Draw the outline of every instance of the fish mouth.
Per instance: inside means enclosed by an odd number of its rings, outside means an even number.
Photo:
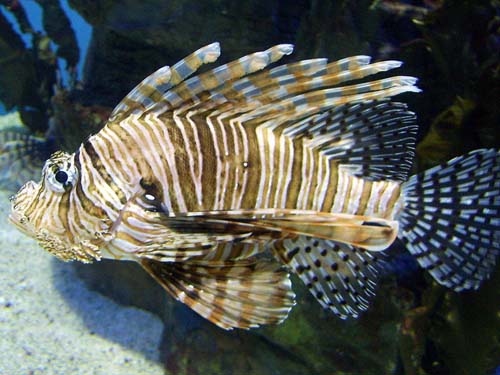
[[[28,181],[16,194],[10,197],[11,204],[11,208],[10,212],[8,216],[8,220],[11,224],[15,225],[18,230],[31,237],[35,237],[35,233],[34,229],[29,220],[29,217],[25,215],[26,208],[32,201],[38,186],[34,181]]]
[[[34,233],[33,230],[30,230],[27,225],[28,221],[27,217],[18,213],[19,212],[11,212],[8,217],[8,221],[15,226],[19,230],[23,233],[31,237],[34,237]]]

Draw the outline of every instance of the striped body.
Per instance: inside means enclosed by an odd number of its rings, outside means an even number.
[[[193,119],[195,126],[165,116],[148,116],[144,119],[128,118],[119,124],[109,126],[86,142],[76,155],[79,164],[84,167],[81,171],[82,187],[89,186],[80,197],[76,189],[70,197],[70,207],[81,207],[81,200],[89,199],[88,207],[98,207],[106,212],[106,216],[111,222],[115,221],[127,200],[140,189],[141,179],[161,188],[161,206],[171,214],[195,211],[285,208],[355,214],[393,219],[395,206],[399,198],[399,183],[394,181],[369,181],[353,176],[339,168],[338,163],[319,153],[302,146],[303,139],[296,140],[254,127],[216,125],[204,119]],[[141,232],[140,224],[135,225],[124,223],[133,232]],[[118,246],[113,246],[113,253],[118,257],[123,257]],[[78,211],[74,210],[75,222],[81,222]]]
[[[321,154],[303,146],[303,139],[297,140],[257,127],[247,127],[237,123],[220,124],[205,118],[191,118],[192,124],[179,118],[175,119],[169,114],[158,117],[153,115],[140,119],[128,119],[116,126],[109,127],[89,141],[96,151],[96,157],[106,162],[106,148],[116,137],[130,140],[130,144],[120,143],[121,150],[116,151],[122,156],[115,160],[128,161],[123,155],[132,155],[131,164],[123,163],[107,166],[105,173],[113,175],[119,186],[123,186],[123,179],[130,181],[150,176],[163,188],[162,202],[166,210],[171,213],[210,210],[231,210],[261,208],[293,208],[307,210],[342,212],[362,215],[375,213],[381,217],[392,217],[392,209],[398,194],[398,184],[392,181],[381,181],[373,183],[340,171],[338,163]],[[134,150],[149,150],[138,155],[134,155]]]
[[[367,307],[375,287],[379,265],[376,253],[389,247],[398,235],[439,282],[459,289],[475,287],[486,273],[482,260],[494,265],[493,258],[483,253],[468,264],[465,272],[456,269],[459,247],[468,240],[460,217],[457,222],[458,233],[437,232],[444,237],[430,241],[444,247],[443,238],[453,238],[453,250],[437,254],[428,250],[426,231],[433,231],[428,211],[421,222],[415,218],[430,200],[420,201],[421,195],[441,191],[433,185],[440,170],[405,183],[413,159],[416,133],[415,116],[402,104],[387,99],[402,92],[419,92],[412,77],[399,76],[341,86],[343,83],[401,66],[397,61],[370,63],[368,56],[356,56],[333,62],[321,58],[265,68],[293,50],[290,45],[280,45],[246,56],[188,79],[202,64],[213,62],[221,53],[216,42],[197,51],[171,67],[163,67],[144,80],[117,105],[104,129],[87,139],[72,156],[58,151],[45,163],[41,184],[30,182],[13,198],[11,221],[28,234],[34,236],[45,249],[63,260],[125,259],[139,262],[170,294],[222,328],[248,328],[284,320],[295,301],[287,271],[280,267],[281,263],[301,278],[322,306],[343,318],[356,316]],[[498,167],[495,152],[489,150],[460,159],[443,170],[445,186],[450,179],[448,174],[455,171],[465,178],[481,179],[472,201],[496,207],[498,200],[489,202],[496,192]],[[482,244],[493,243],[498,222],[491,219],[490,227],[473,229],[487,234]],[[461,190],[446,186],[442,203],[460,201]],[[270,249],[276,261],[256,255]],[[496,210],[486,209],[481,214],[494,217]],[[453,215],[440,221],[453,223]]]

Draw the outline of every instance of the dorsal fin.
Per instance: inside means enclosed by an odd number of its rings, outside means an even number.
[[[298,137],[306,135],[312,136],[303,140],[308,146],[317,149],[330,159],[338,161],[341,169],[355,176],[370,180],[388,180],[405,181],[411,169],[414,157],[416,137],[418,128],[415,121],[415,114],[407,110],[406,104],[386,101],[375,101],[363,103],[342,105],[322,114],[309,117],[286,128],[285,133]]]
[[[165,66],[159,69],[147,77],[133,89],[130,92],[114,109],[110,116],[109,121],[119,121],[135,111],[143,112],[153,105],[162,97],[167,90],[177,85],[198,70],[201,65],[213,62],[220,56],[220,47],[219,43],[213,43],[199,49],[174,65],[173,67]]]
[[[399,67],[402,63],[398,61],[387,61],[371,63],[369,56],[355,56],[328,63],[325,59],[316,59],[281,65],[269,70],[265,70],[249,75],[250,71],[242,72],[241,66],[251,66],[252,59],[263,59],[262,54],[277,56],[285,50],[282,44],[260,53],[245,56],[245,65],[238,60],[192,78],[167,92],[150,113],[161,114],[168,109],[173,110],[175,121],[190,121],[194,117],[203,121],[216,121],[221,124],[232,122],[248,127],[258,127],[279,132],[295,140],[302,138],[305,146],[319,150],[325,157],[338,162],[343,169],[352,175],[370,180],[390,180],[405,181],[412,164],[417,130],[414,114],[408,110],[404,104],[389,102],[387,98],[408,91],[418,92],[415,77],[400,76],[336,87],[344,82],[361,79],[369,75]],[[269,64],[273,59],[268,57]]]
[[[223,126],[230,122],[249,128],[257,128],[265,133],[269,131],[285,135],[293,141],[301,140],[304,146],[320,151],[323,157],[336,161],[340,167],[352,175],[370,180],[406,180],[414,154],[416,131],[415,116],[403,104],[387,102],[389,97],[405,92],[418,92],[415,77],[398,76],[341,86],[345,82],[361,79],[369,75],[399,67],[402,63],[398,61],[386,61],[371,63],[368,56],[355,56],[329,63],[324,59],[307,60],[283,65],[267,70],[263,68],[292,52],[292,45],[283,44],[272,47],[265,51],[254,53],[184,81],[195,69],[182,69],[177,66],[198,66],[207,60],[213,60],[209,46],[194,53],[192,58],[197,64],[178,63],[171,70],[171,77],[181,77],[159,84],[155,84],[155,74],[149,77],[128,95],[131,103],[124,102],[116,108],[122,108],[120,118],[134,110],[143,115],[166,116],[182,127],[189,123],[191,127],[198,122],[217,122]]]
[[[266,104],[274,105],[287,103],[283,101],[295,95],[318,91],[344,82],[363,78],[367,76],[392,69],[401,66],[401,61],[384,61],[371,64],[369,56],[354,56],[328,63],[326,59],[318,59],[306,60],[278,66],[272,69],[253,74],[257,70],[249,71],[242,71],[241,66],[259,66],[263,63],[248,63],[242,64],[239,60],[262,60],[265,55],[275,56],[273,60],[267,57],[268,64],[275,61],[283,55],[291,52],[291,47],[287,45],[277,45],[265,51],[246,56],[231,63],[224,65],[193,78],[167,92],[154,109],[154,113],[163,113],[166,109],[175,110],[177,114],[192,111],[200,112],[215,109],[222,105],[233,104],[225,107],[224,112],[243,114],[260,107],[260,112],[265,112],[262,106]],[[396,86],[411,86],[415,83],[415,79],[408,77],[392,77],[388,79],[332,89],[331,96],[345,96],[350,93],[360,94],[370,91],[386,89]],[[253,116],[259,116],[259,122],[265,121],[259,112],[254,112]],[[414,86],[408,87],[402,91],[417,90]],[[384,92],[387,97],[389,92]]]
[[[319,101],[296,97],[289,99],[295,101],[294,105],[287,104],[288,109],[269,109],[273,112],[262,116],[269,116],[264,124],[257,126],[272,127],[273,131],[283,131],[284,135],[294,139],[301,139],[304,146],[319,150],[328,159],[337,161],[342,169],[352,175],[369,180],[386,180],[405,181],[411,168],[414,157],[417,129],[415,114],[407,110],[406,104],[395,102],[359,99],[366,94],[356,94],[347,99],[346,104],[342,104],[342,98],[328,100],[320,97]],[[259,118],[251,112],[231,121],[244,121],[248,117],[250,123],[258,123]],[[397,92],[406,88],[396,86],[387,90]],[[386,95],[375,92],[367,94],[374,98]],[[304,108],[295,113],[293,106]],[[336,101],[340,105],[333,105]]]
[[[155,113],[161,113],[167,110],[177,110],[186,103],[190,106],[194,103],[210,103],[215,100],[210,95],[214,89],[227,89],[230,82],[237,81],[243,77],[264,69],[270,64],[277,61],[286,55],[292,54],[293,46],[288,44],[282,44],[271,47],[267,50],[250,54],[194,77],[184,82],[171,90],[167,91],[152,110]],[[216,97],[221,95],[214,90]]]

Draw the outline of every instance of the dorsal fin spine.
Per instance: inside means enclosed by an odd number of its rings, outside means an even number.
[[[248,55],[195,77],[192,78],[180,84],[173,90],[166,92],[162,100],[167,102],[171,108],[177,108],[189,98],[196,103],[198,100],[199,93],[213,89],[222,85],[227,81],[234,80],[263,69],[268,65],[293,52],[293,45],[283,44],[272,47],[265,51],[255,53]],[[179,100],[175,92],[183,89],[188,94],[184,100]]]
[[[199,49],[180,61],[172,67],[165,66],[159,69],[147,77],[135,87],[127,95],[114,109],[110,116],[109,121],[119,121],[131,113],[143,112],[155,105],[159,101],[158,96],[162,97],[166,91],[185,79],[192,74],[203,64],[215,61],[220,55],[220,47],[219,43],[213,43]]]

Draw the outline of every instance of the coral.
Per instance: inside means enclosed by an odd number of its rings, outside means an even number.
[[[79,60],[79,51],[74,32],[69,21],[61,7],[59,0],[37,0],[37,2],[42,8],[44,16],[43,19],[43,26],[48,36],[58,47],[56,53],[57,56],[66,60],[69,70],[75,71],[74,70]]]
[[[20,113],[22,120],[31,131],[36,132],[45,131],[49,119],[47,114],[49,98],[52,94],[52,86],[55,82],[55,68],[54,61],[49,58],[37,58],[42,56],[43,37],[33,32],[33,48],[26,48],[20,37],[14,30],[3,14],[0,11],[0,99],[8,111],[16,107]],[[25,17],[20,16],[23,30],[27,28]]]

